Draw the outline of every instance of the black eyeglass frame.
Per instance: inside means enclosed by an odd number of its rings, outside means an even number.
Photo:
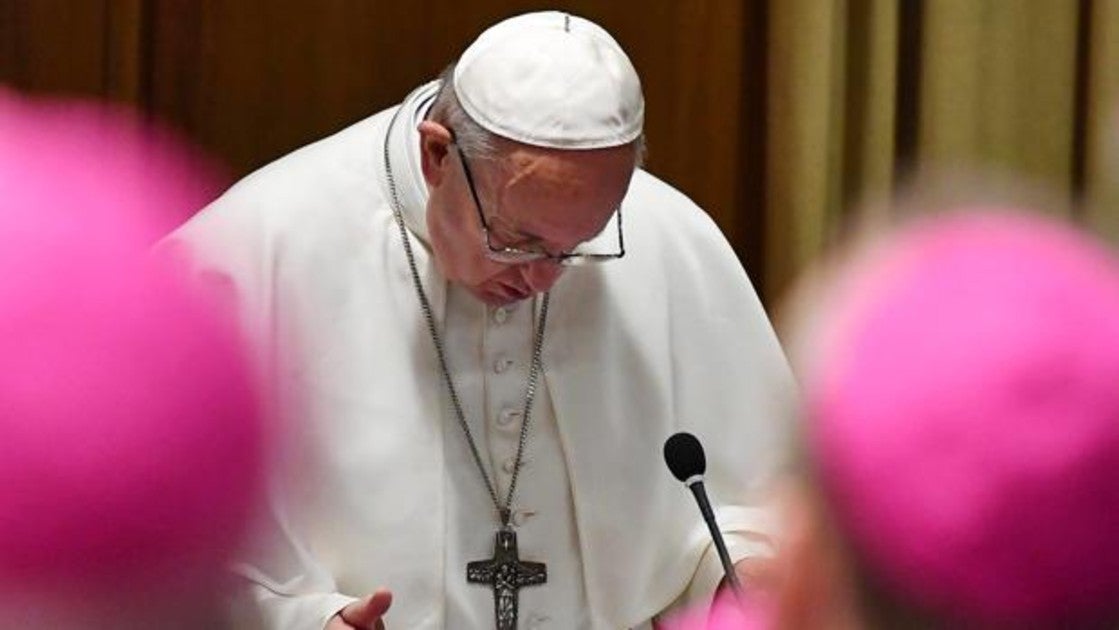
[[[603,254],[596,253],[566,252],[555,254],[545,251],[527,250],[511,247],[497,247],[492,242],[491,231],[484,215],[473,177],[464,153],[458,143],[453,143],[462,165],[465,178],[479,218],[483,233],[488,257],[495,261],[510,264],[518,264],[546,260],[565,266],[576,266],[601,263],[622,258],[625,253],[621,206],[616,209],[619,251],[615,253]]]

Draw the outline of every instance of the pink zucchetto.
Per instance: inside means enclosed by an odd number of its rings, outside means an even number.
[[[136,607],[150,598],[213,589],[227,560],[242,543],[261,491],[268,437],[252,370],[223,304],[187,289],[174,269],[147,253],[153,238],[190,208],[200,207],[214,187],[191,157],[164,135],[151,133],[120,112],[86,104],[34,102],[0,90],[0,594],[0,605],[11,610],[25,594],[61,606],[68,598],[96,598],[108,592],[125,593]]]
[[[836,522],[870,574],[900,599],[937,617],[977,625],[1060,624],[1114,613],[1119,601],[1119,262],[1108,249],[1066,225],[1038,216],[983,210],[924,219],[893,235],[840,274],[823,306],[822,326],[805,384],[808,453]]]
[[[774,602],[771,594],[748,593],[738,599],[730,590],[722,589],[717,593],[710,606],[696,608],[672,615],[657,627],[661,630],[774,630]]]

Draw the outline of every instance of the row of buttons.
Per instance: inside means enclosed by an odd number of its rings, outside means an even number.
[[[497,414],[496,424],[502,427],[511,428],[517,426],[522,419],[523,411],[513,407],[505,407]],[[510,320],[515,304],[494,308],[489,316],[494,325],[502,325]],[[499,355],[493,360],[492,369],[495,374],[504,374],[516,365],[516,361],[504,355]],[[514,510],[511,519],[514,526],[523,526],[528,520],[536,515],[536,511],[527,509]],[[507,474],[513,474],[516,464],[516,457],[508,457],[503,462],[501,468]],[[530,616],[529,627],[538,627],[546,617]],[[523,459],[521,465],[522,471],[529,466],[530,462]]]
[[[496,418],[496,422],[499,426],[508,427],[521,419],[522,412],[516,409],[507,407],[500,412]],[[512,359],[503,355],[499,355],[493,362],[493,370],[495,374],[503,374],[516,365],[516,362]],[[493,322],[500,325],[508,321],[512,308],[511,306],[502,306],[494,309],[491,315]]]
[[[505,408],[497,415],[496,422],[499,426],[506,427],[514,424],[519,421],[522,415],[522,411],[512,408]],[[503,355],[501,355],[493,361],[493,370],[495,374],[503,374],[516,365],[514,360]],[[500,325],[509,320],[511,307],[498,307],[493,310],[492,317],[493,322]],[[511,473],[511,469],[505,471]]]
[[[522,409],[511,407],[505,407],[497,415],[495,421],[498,426],[509,429],[517,427],[522,419],[523,413]],[[493,324],[499,326],[508,323],[516,304],[494,308],[490,315],[490,319]],[[514,360],[504,355],[500,355],[494,359],[492,366],[493,373],[500,375],[505,374],[517,364]],[[520,527],[538,514],[535,510],[527,509],[516,509],[511,516],[511,521],[514,526]],[[526,627],[532,629],[541,628],[551,619],[547,616],[530,611],[525,618]],[[507,474],[511,475],[514,471],[516,463],[515,457],[509,457],[503,461],[501,468]],[[521,467],[523,472],[530,464],[530,460],[522,460]]]

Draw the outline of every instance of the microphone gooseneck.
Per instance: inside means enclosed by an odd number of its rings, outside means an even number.
[[[728,583],[737,595],[741,596],[741,586],[738,580],[705,490],[703,476],[706,470],[706,459],[702,445],[694,435],[684,432],[679,432],[668,438],[663,447],[665,461],[672,474],[692,491],[714,542]]]

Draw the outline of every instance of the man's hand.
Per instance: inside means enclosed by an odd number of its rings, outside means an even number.
[[[330,619],[324,630],[384,630],[385,626],[382,617],[391,605],[392,595],[388,589],[380,588],[369,596],[348,605],[336,615]]]
[[[744,590],[748,592],[753,591],[763,591],[774,592],[780,585],[779,567],[773,559],[762,557],[751,557],[740,560],[734,564],[735,573]]]

